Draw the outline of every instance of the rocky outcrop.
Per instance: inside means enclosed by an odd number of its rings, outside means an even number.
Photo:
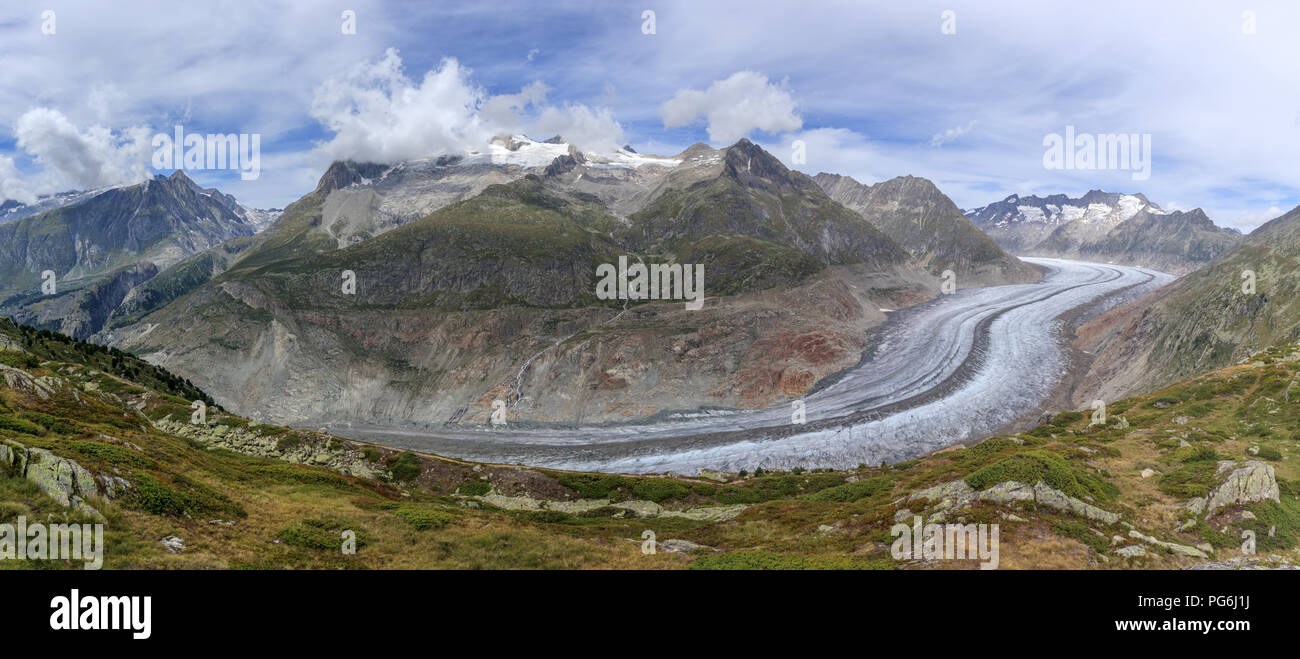
[[[672,553],[688,553],[697,550],[706,550],[717,551],[710,547],[682,539],[668,539],[657,543],[657,550]]]
[[[1261,461],[1250,460],[1239,466],[1235,461],[1219,461],[1217,473],[1223,477],[1219,485],[1214,488],[1207,497],[1193,499],[1186,504],[1187,508],[1197,514],[1202,514],[1207,518],[1214,515],[1217,510],[1227,506],[1240,505],[1268,500],[1280,502],[1280,492],[1273,466]]]
[[[1120,515],[1107,511],[1068,495],[1041,482],[1033,485],[1012,481],[999,483],[981,491],[976,491],[963,480],[954,480],[915,493],[908,497],[908,501],[926,500],[932,503],[931,510],[936,513],[945,513],[967,507],[979,502],[986,502],[1003,505],[1019,502],[1033,502],[1081,517],[1107,524],[1114,524],[1120,520]]]
[[[24,478],[32,482],[53,499],[63,506],[83,512],[103,521],[103,515],[89,503],[89,498],[102,496],[94,475],[75,461],[62,458],[45,449],[25,446],[16,442],[6,441],[0,443],[0,467],[8,471],[12,476]]]
[[[198,441],[206,445],[221,448],[248,455],[281,459],[291,463],[325,467],[343,474],[366,478],[375,478],[383,472],[382,468],[366,459],[360,446],[348,441],[325,437],[308,439],[286,438],[283,434],[259,432],[257,428],[234,427],[217,423],[195,424],[167,417],[152,423],[159,430],[177,436]]]
[[[567,501],[546,500],[520,496],[513,497],[492,492],[471,498],[505,510],[536,511],[552,511],[575,515],[579,515],[604,508],[621,509],[634,518],[665,518],[674,517],[699,521],[713,522],[730,520],[741,514],[748,507],[742,504],[674,510],[667,509],[654,502],[643,500],[634,500],[615,502],[608,499],[582,499]]]
[[[1161,547],[1173,553],[1178,555],[1196,558],[1208,558],[1207,554],[1200,549],[1180,544],[1162,541],[1133,529],[1129,531],[1129,537],[1140,540],[1149,544]]]
[[[51,376],[33,376],[21,369],[11,367],[0,363],[0,375],[8,388],[31,394],[43,399],[49,399],[62,385],[62,380]]]

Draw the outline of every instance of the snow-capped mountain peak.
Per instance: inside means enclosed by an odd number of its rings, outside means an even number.
[[[1214,226],[1199,210],[1188,213],[1166,211],[1142,195],[1090,190],[1081,197],[1073,198],[1060,194],[1043,197],[1011,195],[1001,201],[979,208],[963,211],[966,216],[1005,249],[1016,254],[1102,260],[1152,267],[1178,273],[1190,271],[1221,253],[1235,242],[1236,236]]]

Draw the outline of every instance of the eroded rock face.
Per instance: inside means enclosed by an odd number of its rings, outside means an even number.
[[[1187,506],[1195,512],[1203,512],[1206,517],[1212,516],[1216,510],[1229,505],[1237,505],[1268,500],[1280,502],[1280,492],[1273,466],[1261,461],[1252,460],[1234,468],[1237,463],[1230,461],[1221,461],[1217,470],[1220,475],[1226,474],[1221,483],[1204,499],[1193,499]]]
[[[510,422],[627,422],[674,410],[714,406],[750,409],[779,404],[806,394],[821,379],[856,365],[869,347],[869,330],[887,320],[880,307],[897,308],[923,300],[924,283],[900,293],[891,276],[876,275],[864,266],[837,266],[796,286],[711,300],[702,311],[688,311],[679,302],[636,306],[621,314],[605,308],[559,309],[513,308],[432,313],[399,311],[382,314],[324,310],[300,317],[242,285],[212,292],[214,304],[239,304],[269,311],[271,320],[207,326],[198,317],[176,318],[119,345],[183,345],[200,337],[230,335],[227,345],[203,340],[194,347],[150,354],[147,359],[189,378],[226,408],[278,424],[315,427],[344,423],[488,424],[494,399],[510,400]],[[394,360],[374,359],[375,350],[394,355]]]

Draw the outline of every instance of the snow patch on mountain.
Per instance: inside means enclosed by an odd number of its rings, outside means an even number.
[[[546,167],[556,159],[567,155],[576,150],[563,141],[536,141],[524,135],[494,138],[485,150],[468,150],[465,157],[455,162],[459,167],[485,164],[500,165],[512,165],[524,168]],[[649,165],[672,167],[681,164],[680,160],[640,154],[624,148],[609,153],[581,152],[589,163],[598,166],[616,168],[634,168]]]

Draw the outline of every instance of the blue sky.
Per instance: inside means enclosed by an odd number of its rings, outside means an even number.
[[[297,2],[91,3],[46,0],[4,3],[0,20],[0,198],[119,183],[151,175],[149,137],[181,122],[190,133],[259,133],[262,141],[261,176],[246,182],[233,172],[191,171],[200,184],[219,187],[252,206],[283,206],[309,191],[335,156],[388,160],[454,151],[497,131],[520,130],[542,139],[558,131],[586,148],[628,142],[641,152],[672,154],[699,140],[721,147],[743,134],[808,174],[831,170],[869,183],[908,173],[933,179],[960,207],[976,207],[1012,194],[1081,194],[1092,188],[1142,193],[1167,208],[1203,207],[1215,222],[1248,230],[1300,203],[1300,30],[1300,5],[1293,2],[1034,2],[686,2]],[[1087,134],[1150,134],[1152,175],[1136,181],[1128,170],[1045,170],[1043,137],[1069,126]],[[356,34],[342,34],[342,11],[356,12]],[[655,34],[643,34],[643,11],[655,12]],[[791,162],[796,139],[806,144],[806,163]],[[54,34],[42,34],[45,10],[54,10]],[[955,16],[955,34],[944,34],[945,10]]]

